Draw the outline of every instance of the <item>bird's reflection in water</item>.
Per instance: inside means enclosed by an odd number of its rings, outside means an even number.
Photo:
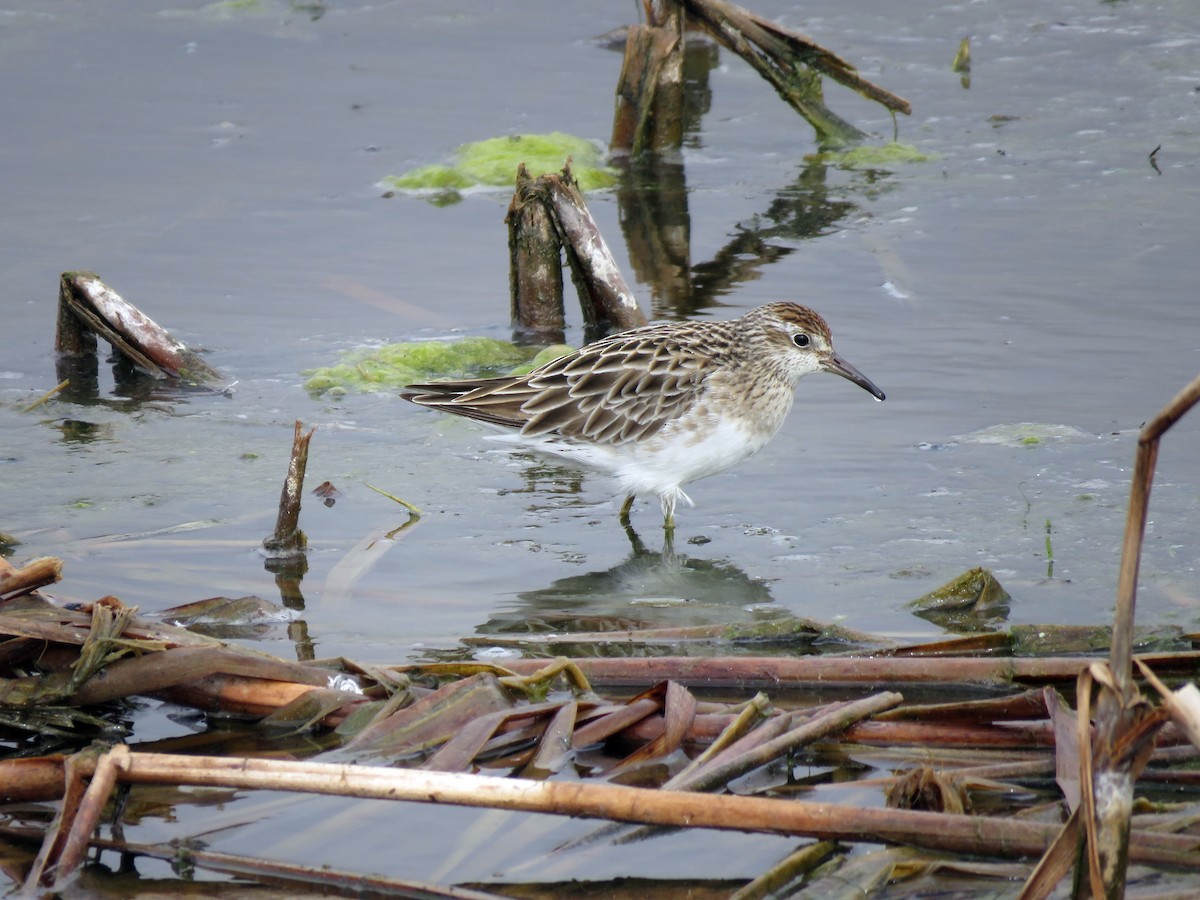
[[[767,582],[751,577],[727,560],[698,558],[676,551],[668,534],[661,550],[650,550],[631,527],[627,529],[632,549],[626,559],[611,568],[558,579],[545,588],[520,592],[513,603],[476,629],[480,635],[621,631],[747,621],[755,617],[755,608],[773,602]]]

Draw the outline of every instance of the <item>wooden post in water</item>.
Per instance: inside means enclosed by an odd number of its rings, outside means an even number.
[[[616,91],[616,105],[610,151],[615,156],[639,157],[648,153],[657,154],[681,150],[683,130],[683,97],[684,21],[682,5],[670,0],[652,0],[644,5],[649,24],[630,26],[624,57]]]
[[[579,296],[589,339],[643,325],[647,321],[589,211],[567,163],[561,173],[550,173],[531,180],[524,166],[519,167],[516,192],[508,214],[511,268],[510,279],[513,324],[519,336],[540,335],[546,343],[560,341],[564,322],[560,254],[564,252]]]
[[[518,168],[515,191],[506,216],[509,236],[510,266],[510,290],[512,321],[515,343],[563,343],[565,326],[561,244],[538,182],[532,179],[523,163]]]

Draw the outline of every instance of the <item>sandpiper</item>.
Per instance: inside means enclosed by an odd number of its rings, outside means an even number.
[[[674,511],[678,501],[693,505],[681,486],[728,469],[761,448],[778,432],[793,403],[795,387],[801,378],[816,371],[832,372],[854,382],[882,402],[885,393],[834,351],[828,326],[818,313],[797,303],[779,302],[761,306],[732,321],[672,322],[648,325],[604,338],[523,375],[409,385],[402,396],[412,402],[499,426],[510,433],[496,438],[542,452],[564,456],[614,475],[626,495],[619,518],[627,526],[634,496],[650,492],[660,498],[667,532],[674,529]]]

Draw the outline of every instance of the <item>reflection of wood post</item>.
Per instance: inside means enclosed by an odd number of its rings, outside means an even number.
[[[647,4],[651,24],[630,26],[618,87],[610,151],[614,154],[634,156],[677,150],[681,147],[683,130],[683,59],[684,53],[682,4],[665,2],[666,10],[659,9],[660,4]]]
[[[684,168],[681,163],[651,157],[631,166],[617,194],[621,225],[634,275],[639,281],[650,286],[655,300],[655,310],[660,311],[664,307],[681,314],[693,311],[689,301],[691,293],[690,219],[688,208]]]
[[[506,217],[509,234],[510,266],[510,292],[514,340],[525,343],[560,343],[564,340],[565,318],[564,312],[561,245],[546,206],[539,197],[539,183],[531,179],[525,166],[521,164],[518,169],[515,192]]]

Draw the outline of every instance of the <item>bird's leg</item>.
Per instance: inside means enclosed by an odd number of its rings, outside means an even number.
[[[662,506],[664,517],[664,521],[663,528],[665,533],[669,535],[673,534],[675,528],[674,515],[674,511],[676,504],[676,498],[674,494],[664,494],[662,497]]]
[[[634,494],[630,493],[625,499],[620,509],[619,516],[619,523],[628,528],[631,524],[630,519],[630,513],[634,500]]]

